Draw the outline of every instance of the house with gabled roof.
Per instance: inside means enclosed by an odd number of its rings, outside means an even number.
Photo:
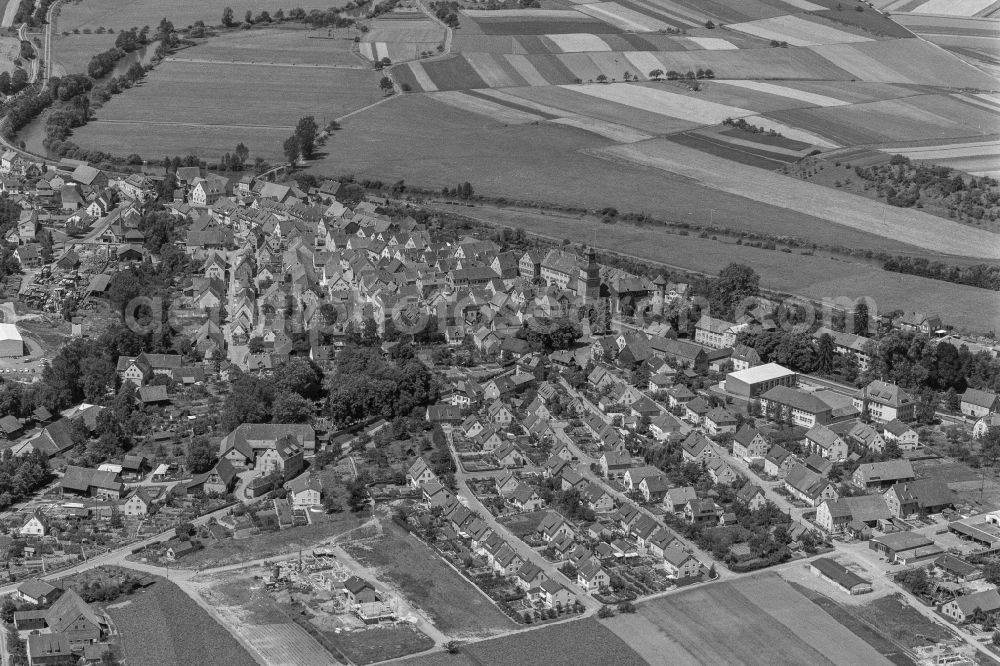
[[[763,459],[767,455],[770,445],[762,433],[758,430],[748,425],[745,425],[738,430],[734,436],[733,445],[733,456],[747,461]]]
[[[807,452],[817,454],[829,460],[836,461],[842,461],[847,459],[849,448],[847,442],[833,429],[825,425],[817,424],[807,431],[802,441],[803,449]]]
[[[898,448],[902,451],[912,451],[917,449],[920,444],[919,434],[916,429],[897,419],[895,419],[885,424],[882,429],[882,436],[885,442],[895,442]]]
[[[954,498],[947,484],[937,479],[920,479],[897,483],[885,490],[882,496],[893,515],[899,518],[905,518],[915,515],[922,515],[938,513],[954,505]]]
[[[784,487],[794,497],[813,507],[818,507],[824,500],[835,499],[839,498],[839,493],[834,485],[829,480],[800,463],[790,469],[784,479]]]
[[[679,547],[675,546],[668,546],[663,553],[664,570],[668,578],[675,580],[680,580],[698,576],[701,572],[701,564],[693,555]]]
[[[531,486],[522,482],[512,491],[505,497],[509,503],[515,507],[518,511],[525,512],[536,511],[544,506],[545,502]]]
[[[407,471],[406,476],[407,484],[413,488],[419,488],[431,481],[436,481],[437,477],[423,457],[418,457],[410,466]]]
[[[689,486],[669,488],[663,499],[664,506],[668,510],[675,513],[682,512],[689,501],[697,499],[697,495],[694,487]]]
[[[578,568],[577,583],[585,590],[590,593],[597,592],[606,587],[610,584],[610,579],[607,573],[598,562],[587,562]]]
[[[980,389],[969,388],[963,393],[960,404],[960,411],[965,415],[976,418],[980,418],[996,412],[1000,410],[1000,395],[994,392]]]
[[[764,473],[771,477],[784,478],[789,470],[797,462],[797,458],[784,448],[779,445],[775,444],[769,450],[764,459]]]
[[[682,456],[685,462],[699,463],[706,462],[713,458],[717,458],[718,454],[714,446],[714,442],[699,432],[693,431],[681,442]]]
[[[602,474],[606,478],[621,478],[632,465],[632,461],[631,456],[627,453],[620,453],[616,451],[605,451],[599,460]]]
[[[65,635],[71,646],[76,647],[100,641],[102,636],[107,630],[108,624],[71,588],[65,590],[62,594],[48,610],[46,614],[46,625],[53,634],[57,633]]]
[[[881,491],[897,483],[909,482],[915,480],[916,476],[909,460],[900,459],[869,463],[862,463],[855,471],[851,478],[853,486],[865,490],[877,489]]]
[[[536,533],[546,542],[551,542],[556,538],[563,535],[573,538],[575,535],[575,531],[562,515],[554,511],[547,511],[545,515],[539,523],[536,529]]]

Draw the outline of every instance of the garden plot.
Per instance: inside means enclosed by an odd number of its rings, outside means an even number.
[[[462,110],[486,116],[501,123],[509,125],[515,125],[533,123],[545,120],[544,117],[515,109],[484,99],[456,91],[445,91],[447,92],[430,93],[431,98],[437,101]]]
[[[719,81],[720,84],[739,87],[797,100],[807,104],[824,107],[849,105],[850,103],[824,95],[798,90],[784,86],[769,83],[741,80]]]
[[[637,11],[627,8],[615,2],[601,2],[592,4],[578,5],[579,11],[606,22],[623,30],[635,32],[655,32],[669,29],[674,26]]]
[[[764,39],[785,42],[793,46],[814,46],[824,44],[838,44],[871,41],[870,38],[814,22],[797,16],[789,15],[743,23],[729,24],[728,28]]]
[[[693,43],[697,48],[707,50],[737,50],[738,47],[725,39],[717,38],[687,37],[684,41]]]
[[[856,229],[897,240],[936,252],[994,260],[1000,259],[1000,244],[996,243],[995,235],[916,210],[888,207],[878,202],[762,169],[745,166],[721,157],[714,156],[661,139],[594,150],[587,153],[658,169],[694,179],[707,187]]]
[[[590,34],[579,33],[577,34],[552,34],[545,36],[554,43],[561,53],[574,53],[598,51],[610,51],[611,49],[600,37]]]

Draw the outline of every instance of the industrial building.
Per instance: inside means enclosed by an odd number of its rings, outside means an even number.
[[[793,387],[797,386],[798,374],[776,363],[768,363],[766,364],[727,374],[725,382],[725,389],[727,393],[747,399],[754,398],[767,391],[777,386]]]

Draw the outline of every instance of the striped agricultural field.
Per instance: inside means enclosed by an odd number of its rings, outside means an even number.
[[[1000,159],[1000,140],[991,140],[987,141],[980,141],[927,146],[899,148],[885,147],[878,149],[890,154],[901,154],[912,159],[931,160],[954,158],[991,157],[995,159]]]
[[[359,45],[359,50],[361,55],[369,60],[374,60],[374,53],[372,49],[372,44],[368,42],[361,42]]]
[[[807,0],[780,0],[790,6],[802,11],[821,11],[827,8],[811,2]]]
[[[556,124],[573,127],[590,132],[611,140],[617,144],[634,143],[651,139],[651,135],[645,134],[631,127],[584,116],[570,115],[554,119],[549,122]]]
[[[484,10],[466,9],[461,10],[461,14],[474,18],[543,18],[554,19],[575,20],[583,18],[579,12],[572,10],[550,10],[534,8],[529,9]]]
[[[712,125],[720,123],[725,119],[755,115],[755,111],[705,101],[688,95],[677,94],[663,90],[627,84],[586,84],[571,87],[573,91],[601,99],[614,102],[646,111],[676,118],[701,125]]]
[[[549,34],[544,36],[553,42],[560,52],[565,53],[574,53],[604,51],[611,51],[611,47],[597,35],[582,33],[574,34]]]
[[[408,63],[409,70],[410,68],[417,83],[424,91],[429,92],[437,91],[438,87],[433,82],[423,67],[421,62]]]
[[[647,77],[649,73],[655,70],[662,70],[662,64],[653,53],[642,51],[629,51],[622,53],[632,64],[636,69],[641,77]]]
[[[642,13],[625,7],[615,2],[601,2],[577,6],[579,11],[627,31],[638,32],[656,32],[674,27],[669,24]]]
[[[738,50],[738,47],[725,39],[716,38],[686,37],[685,40],[694,44],[697,48],[707,50]]]
[[[556,86],[511,89],[503,91],[517,97],[541,104],[547,107],[562,109],[564,115],[578,115],[624,125],[652,135],[670,134],[697,128],[697,124],[682,120],[582,94],[575,91],[578,86],[562,87]]]
[[[533,114],[461,92],[457,91],[447,91],[428,94],[434,100],[462,110],[486,116],[503,124],[512,125],[528,124],[545,120],[543,116]]]
[[[856,49],[850,44],[831,44],[833,45],[814,46],[810,50],[822,56],[859,79],[866,81],[872,81],[911,84],[917,83],[875,58],[867,55]]]
[[[912,13],[971,17],[988,8],[996,1],[994,0],[929,0],[911,11]]]
[[[534,66],[526,56],[511,54],[502,56],[530,86],[537,86],[548,85],[549,83]]]
[[[485,53],[468,53],[463,55],[475,71],[489,87],[499,88],[520,86],[526,83],[519,77],[515,78],[505,69],[504,64],[499,61],[500,57]]]
[[[603,71],[599,68],[587,54],[578,53],[576,54],[564,54],[555,56],[557,60],[569,70],[574,76],[582,81],[594,81],[600,76],[604,75]]]
[[[727,27],[733,30],[769,40],[774,40],[794,46],[814,46],[822,44],[836,44],[872,41],[870,38],[814,22],[792,15],[787,15],[774,18],[731,24]]]
[[[799,90],[785,86],[762,82],[743,80],[717,81],[724,85],[733,86],[793,99],[812,105],[823,107],[848,105],[851,103],[825,95]]]

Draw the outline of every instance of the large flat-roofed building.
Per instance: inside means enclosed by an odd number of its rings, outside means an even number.
[[[14,324],[4,323],[0,323],[0,357],[19,357],[24,355],[24,342],[20,333]]]
[[[753,398],[777,386],[796,387],[799,374],[776,363],[768,363],[736,372],[728,373],[725,382],[726,391],[731,394],[748,399]]]

